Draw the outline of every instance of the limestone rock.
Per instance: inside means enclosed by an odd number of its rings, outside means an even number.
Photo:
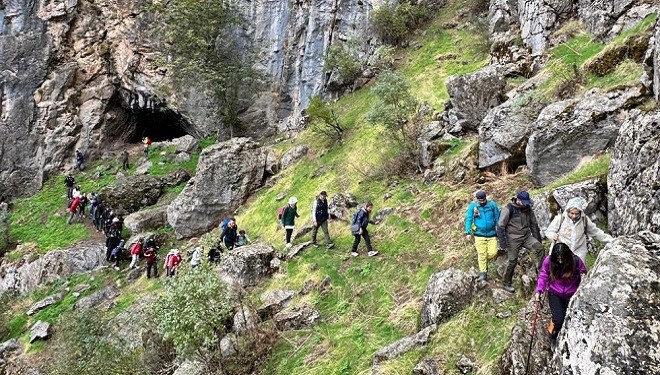
[[[313,231],[313,225],[310,221],[304,225],[298,227],[295,233],[293,234],[292,241],[295,241],[301,238],[302,238]]]
[[[379,224],[385,222],[386,218],[390,216],[395,213],[395,208],[393,207],[384,207],[379,209],[373,217],[373,221],[375,224]]]
[[[433,325],[426,327],[413,336],[403,338],[385,347],[380,349],[374,354],[373,363],[373,373],[381,373],[378,369],[381,362],[393,359],[414,349],[426,345],[429,341],[432,334],[437,330],[437,326],[434,323]]]
[[[441,365],[438,361],[430,359],[424,359],[418,363],[413,370],[413,375],[441,375],[442,373]]]
[[[135,350],[141,348],[147,349],[148,345],[144,343],[152,340],[152,344],[156,344],[163,336],[150,330],[155,330],[156,322],[150,321],[149,317],[151,307],[154,297],[153,295],[148,295],[140,298],[123,311],[120,312],[114,319],[115,322],[121,322],[121,324],[111,325],[111,333],[108,337],[116,348],[124,350]]]
[[[328,211],[331,218],[340,220],[344,221],[348,221],[351,219],[349,210],[358,206],[358,202],[352,194],[348,193],[339,193],[331,197],[328,202]]]
[[[192,157],[188,154],[184,152],[177,154],[174,159],[174,162],[178,163],[182,163],[190,160],[191,158]]]
[[[260,321],[259,315],[255,312],[246,308],[239,308],[239,311],[234,315],[233,322],[233,331],[239,335],[244,335],[253,330],[256,329],[261,320]]]
[[[513,38],[518,32],[519,27],[518,4],[518,0],[491,0],[489,3],[489,13],[488,17],[489,23],[489,31],[490,39],[495,42],[499,42],[506,41]]]
[[[0,344],[0,359],[4,358],[8,358],[11,354],[12,353],[18,351],[21,347],[20,342],[16,339],[10,339]]]
[[[532,54],[540,54],[544,52],[548,46],[549,38],[552,33],[565,21],[574,16],[575,12],[573,1],[569,0],[554,0],[551,2],[540,0],[529,0],[531,1],[518,2],[519,6],[518,11],[520,23],[520,35],[524,43],[531,48]]]
[[[47,307],[60,301],[63,297],[62,293],[58,293],[47,297],[33,304],[27,312],[27,315],[30,316],[35,314],[41,310]]]
[[[189,173],[184,169],[180,168],[166,175],[159,178],[162,183],[164,187],[175,187],[183,183],[188,181],[191,177]]]
[[[125,217],[124,222],[125,227],[132,233],[135,234],[141,233],[146,231],[159,229],[167,225],[167,206],[160,206],[152,209],[144,210],[133,213]]]
[[[635,373],[655,373],[660,365],[660,355],[657,350],[649,349],[658,347],[660,324],[657,319],[660,313],[660,307],[657,281],[660,276],[660,235],[645,231],[633,236],[618,238],[603,249],[588,276],[571,300],[562,332],[559,337],[554,359],[555,368],[562,371],[577,374],[598,371],[603,374],[623,374],[635,369]]]
[[[136,175],[145,175],[149,173],[149,169],[153,166],[153,162],[149,160],[142,160],[141,164],[138,165],[135,172]]]
[[[175,153],[185,153],[189,155],[199,152],[200,148],[199,143],[193,136],[189,135],[185,135],[185,136],[173,139],[170,143],[175,147]]]
[[[634,7],[636,3],[642,3],[636,0],[619,0],[614,2],[610,2],[601,0],[579,0],[577,3],[579,17],[584,23],[588,31],[600,38],[604,39],[608,39],[617,35],[617,31],[621,31],[620,27],[616,29],[614,27],[618,20]]]
[[[645,113],[634,110],[620,129],[618,137],[614,145],[608,177],[609,206],[608,215],[609,229],[613,235],[626,235],[633,234],[641,230],[648,230],[658,233],[660,230],[660,165],[660,111]]]
[[[180,364],[174,372],[173,375],[202,375],[206,373],[205,367],[203,363],[196,361],[190,360],[186,360]]]
[[[309,149],[307,146],[300,145],[293,148],[282,155],[280,163],[282,169],[286,169],[300,160],[306,155]]]
[[[572,99],[551,104],[543,110],[534,124],[534,130],[528,141],[525,153],[532,180],[539,185],[546,185],[574,170],[584,158],[588,158],[606,149],[616,139],[621,122],[620,113],[631,105],[639,101],[643,94],[643,88],[636,86],[602,94],[593,91],[588,93],[578,101]]]
[[[103,244],[93,243],[83,243],[67,249],[52,251],[41,256],[33,262],[20,264],[0,264],[0,296],[9,293],[17,293],[24,295],[36,289],[41,285],[61,279],[65,279],[71,275],[95,270],[105,265],[105,250]]]
[[[266,175],[275,175],[280,169],[280,162],[278,157],[274,150],[271,149],[267,151],[265,170]]]
[[[275,256],[275,249],[270,245],[260,243],[241,247],[240,251],[234,251],[222,254],[221,260],[220,273],[227,281],[243,286],[254,286],[271,273],[270,262]]]
[[[162,192],[162,183],[157,179],[149,176],[137,175],[133,175],[124,180],[120,180],[115,184],[109,186],[102,189],[99,194],[105,206],[117,210],[123,211],[130,214],[139,210],[144,207],[156,204]]]
[[[650,34],[632,35],[627,38],[621,44],[609,46],[588,61],[584,65],[584,69],[588,72],[600,77],[605,76],[614,72],[619,64],[628,59],[638,63],[642,63],[646,54],[651,36],[651,32]]]
[[[29,342],[32,343],[38,340],[46,340],[50,338],[50,323],[45,322],[41,321],[37,321],[30,329],[30,338]]]
[[[111,285],[103,288],[93,293],[88,296],[82,298],[74,304],[75,308],[80,310],[95,307],[108,300],[115,298],[119,293],[117,288]]]
[[[448,112],[448,116],[450,120],[450,126],[455,127],[457,126],[464,130],[475,130],[486,114],[489,110],[505,101],[505,93],[506,81],[503,73],[503,67],[496,65],[489,65],[485,67],[467,75],[459,76],[451,76],[446,79],[446,85],[452,107]]]
[[[653,61],[653,76],[652,74],[653,85],[654,97],[656,101],[660,101],[660,23],[656,22],[652,47]]]
[[[189,237],[203,233],[217,225],[220,218],[230,215],[241,205],[254,190],[262,185],[264,173],[265,155],[257,143],[248,138],[237,138],[208,147],[203,150],[200,156],[196,174],[194,179],[190,180],[182,192],[169,206],[167,210],[167,218],[170,225],[180,237]]]
[[[476,276],[473,274],[454,269],[450,269],[436,273],[431,276],[426,288],[422,301],[421,318],[421,326],[426,327],[440,323],[460,311],[471,302]]]
[[[260,297],[262,302],[262,306],[258,310],[259,315],[262,319],[266,319],[282,310],[284,308],[288,306],[288,305],[296,294],[296,292],[292,290],[286,290],[280,289],[263,293]]]
[[[277,328],[282,331],[308,328],[316,324],[320,321],[320,315],[318,311],[310,305],[304,304],[305,305],[298,306],[294,308],[290,308],[282,311],[276,314],[273,319]]]
[[[140,278],[145,272],[145,268],[141,267],[137,267],[129,270],[126,275],[125,280],[126,284],[129,284],[134,282]]]
[[[311,245],[311,241],[308,241],[303,243],[293,246],[287,255],[285,259],[289,260],[299,254],[302,250]]]
[[[235,355],[237,352],[237,339],[235,335],[229,333],[222,338],[220,342],[220,347],[221,355],[226,358]]]

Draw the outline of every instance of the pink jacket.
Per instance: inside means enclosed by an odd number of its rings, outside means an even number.
[[[561,298],[568,299],[576,292],[581,280],[581,276],[587,272],[585,265],[579,257],[574,256],[574,259],[577,263],[577,274],[575,277],[568,279],[558,279],[550,281],[550,256],[547,256],[544,260],[540,273],[536,290],[537,292],[541,293],[547,290],[551,293]]]

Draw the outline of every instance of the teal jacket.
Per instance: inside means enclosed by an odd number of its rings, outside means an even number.
[[[483,206],[476,202],[472,202],[469,206],[466,212],[465,223],[465,234],[473,234],[482,237],[495,237],[497,234],[497,225],[500,214],[499,206],[493,201],[487,201],[487,203]],[[479,214],[475,215],[475,208],[477,213]]]
[[[283,212],[281,221],[283,226],[294,226],[295,224],[295,218],[299,216],[297,212],[297,205],[296,207],[292,207],[288,205],[287,205],[284,210]]]

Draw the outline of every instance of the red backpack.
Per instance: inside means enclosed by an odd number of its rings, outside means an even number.
[[[277,212],[277,216],[278,220],[281,220],[283,215],[284,210],[286,207],[287,206],[283,206],[279,208]]]

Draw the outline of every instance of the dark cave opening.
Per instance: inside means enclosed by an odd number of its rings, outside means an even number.
[[[144,109],[138,110],[131,110],[131,119],[133,129],[132,134],[126,141],[130,143],[140,143],[143,137],[148,137],[155,142],[169,140],[181,137],[189,134],[186,130],[189,126],[188,122],[177,113],[168,109],[156,110]]]

